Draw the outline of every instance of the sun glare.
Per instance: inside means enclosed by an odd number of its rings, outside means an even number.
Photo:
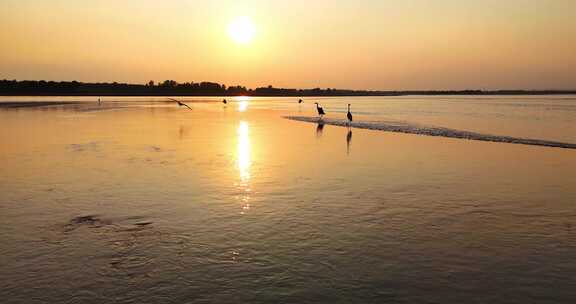
[[[230,23],[228,28],[228,32],[231,38],[236,42],[240,44],[245,44],[249,43],[253,39],[256,32],[256,28],[250,18],[246,17],[238,17]]]
[[[250,149],[250,143],[249,126],[246,121],[241,121],[239,125],[237,130],[238,134],[238,142],[237,163],[240,174],[240,178],[243,183],[248,181],[250,178],[251,154]]]

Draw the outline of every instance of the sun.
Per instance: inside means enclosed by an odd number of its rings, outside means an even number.
[[[246,17],[238,17],[231,21],[228,27],[228,32],[231,38],[236,42],[240,44],[246,44],[252,41],[256,33],[256,29],[253,23],[250,18]]]

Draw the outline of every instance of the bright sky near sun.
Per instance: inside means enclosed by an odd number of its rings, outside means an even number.
[[[0,0],[0,79],[34,79],[131,82],[143,83],[149,80],[212,81],[233,85],[291,87],[331,87],[361,89],[396,89],[533,88],[576,88],[576,1],[570,0],[409,0],[257,1],[151,0]]]
[[[254,24],[250,18],[245,16],[235,18],[231,21],[228,27],[228,31],[231,38],[236,42],[241,44],[245,44],[250,43],[253,39],[256,32],[256,29]]]

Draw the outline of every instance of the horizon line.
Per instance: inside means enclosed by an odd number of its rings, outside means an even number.
[[[114,82],[86,82],[75,80],[28,80],[6,79],[0,79],[0,95],[11,92],[2,92],[5,90],[28,91],[40,91],[46,87],[42,88],[37,86],[16,88],[10,87],[5,87],[6,84],[39,84],[43,85],[66,84],[72,84],[78,86],[91,86],[96,87],[109,86],[109,90],[117,90],[127,86],[131,88],[147,88],[148,90],[157,89],[165,91],[170,90],[178,90],[182,91],[197,90],[221,91],[236,96],[242,96],[242,93],[254,93],[261,94],[266,92],[279,94],[286,93],[294,93],[298,92],[307,93],[313,92],[325,94],[336,94],[340,95],[346,93],[366,94],[367,97],[370,93],[377,94],[433,94],[437,93],[444,94],[467,94],[514,93],[519,94],[523,93],[540,94],[545,94],[549,93],[558,94],[576,94],[576,88],[570,89],[529,89],[525,88],[503,89],[480,89],[476,88],[458,89],[354,89],[325,87],[303,88],[289,88],[275,87],[272,85],[251,88],[241,85],[227,85],[222,83],[209,81],[200,81],[178,82],[174,80],[165,80],[158,83],[152,80],[146,83]],[[76,92],[85,95],[96,96],[100,94],[92,94],[88,91]],[[139,92],[136,96],[142,93],[156,93],[154,92]],[[113,92],[99,92],[103,95]],[[64,89],[74,89],[72,88],[61,88]]]

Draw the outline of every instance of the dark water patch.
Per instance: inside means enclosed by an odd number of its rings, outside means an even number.
[[[81,227],[100,228],[112,224],[111,221],[102,219],[97,215],[81,215],[83,216],[78,216],[71,219],[68,223],[64,225],[64,230],[67,232],[73,231]]]
[[[4,109],[25,108],[31,108],[40,107],[53,106],[68,105],[81,104],[78,102],[70,102],[48,101],[35,101],[33,102],[0,102],[0,109]]]
[[[153,228],[155,222],[147,220],[143,217],[138,216],[130,217],[123,219],[104,218],[98,215],[82,215],[70,219],[64,226],[64,231],[69,232],[77,229],[81,227],[98,228],[107,227],[109,232],[134,232],[146,230]]]
[[[150,145],[145,147],[145,148],[148,152],[159,153],[166,153],[170,152],[171,153],[176,152],[176,149],[167,149],[163,147],[155,145]]]
[[[100,143],[95,141],[91,141],[91,142],[80,144],[69,144],[67,147],[70,151],[75,152],[79,152],[92,151],[96,152],[100,150]]]
[[[148,226],[149,225],[153,224],[153,222],[137,222],[139,223],[135,223],[134,225],[140,227]]]
[[[162,150],[162,148],[158,146],[150,146],[148,147],[151,152],[161,152]]]
[[[134,280],[145,280],[151,278],[154,273],[158,272],[157,255],[151,251],[151,244],[157,244],[165,239],[170,238],[170,234],[162,231],[151,221],[141,216],[117,217],[105,217],[98,215],[82,215],[71,218],[64,226],[63,233],[57,245],[62,246],[76,246],[86,240],[91,240],[99,245],[98,252],[107,253],[99,257],[99,261],[94,264],[100,266],[95,270],[99,276]]]
[[[110,111],[124,109],[130,108],[129,106],[113,105],[100,106],[96,105],[82,104],[75,104],[77,105],[71,109],[78,112],[88,112],[86,113],[93,112],[97,112]]]
[[[440,127],[424,126],[405,122],[391,121],[357,121],[350,123],[350,127],[354,128],[374,130],[401,133],[461,139],[492,142],[518,144],[549,147],[569,149],[576,149],[576,144],[538,139],[519,138],[517,137],[493,135]],[[349,125],[348,120],[338,119],[327,119],[329,118],[320,119],[316,117],[296,116],[287,116],[286,119],[297,121],[326,125],[330,125],[346,127]]]

